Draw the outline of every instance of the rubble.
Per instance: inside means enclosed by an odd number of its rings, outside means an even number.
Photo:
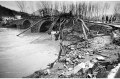
[[[111,37],[109,36],[101,36],[93,38],[92,42],[91,43],[91,48],[96,49],[102,48],[102,47],[106,46],[106,45],[111,43],[112,41]]]
[[[74,36],[72,33],[68,33],[64,31],[65,33],[63,34],[66,34],[62,37],[65,39],[60,42],[60,47],[61,51],[60,52],[57,60],[53,63],[52,62],[52,67],[48,67],[45,73],[45,70],[42,70],[42,76],[39,76],[39,78],[73,78],[106,78],[109,73],[110,73],[111,69],[113,69],[114,68],[116,64],[120,63],[120,56],[119,51],[120,53],[120,48],[119,46],[114,44],[113,42],[113,38],[109,35],[96,35],[91,38],[88,38],[86,41],[83,36],[79,37],[78,33],[76,37],[75,33]],[[39,74],[41,74],[40,72]],[[31,77],[30,75],[29,77]],[[37,75],[36,77],[38,77]]]

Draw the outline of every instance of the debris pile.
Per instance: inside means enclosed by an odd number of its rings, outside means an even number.
[[[27,77],[32,78],[92,78],[96,77],[99,78],[103,77],[101,78],[106,78],[107,76],[110,72],[110,70],[114,68],[120,61],[120,60],[117,59],[120,59],[120,53],[119,55],[120,49],[120,47],[119,47],[115,45],[108,45],[101,49],[97,50],[98,49],[94,50],[93,49],[89,47],[83,46],[83,48],[76,47],[78,46],[78,44],[76,45],[71,45],[67,47],[68,46],[63,46],[66,51],[62,52],[60,58],[54,62],[48,65],[48,68],[47,68],[43,70],[37,71],[33,74]]]
[[[99,37],[94,37],[91,42],[91,47],[94,49],[102,48],[103,47],[108,44],[108,46],[111,42],[112,44],[112,41],[111,36],[101,36]]]
[[[41,70],[37,71],[33,74],[29,76],[26,77],[29,78],[106,78],[112,69],[119,63],[120,63],[120,47],[112,43],[113,41],[111,37],[112,36],[100,35],[93,37],[95,38],[88,39],[84,39],[84,35],[82,34],[78,34],[78,32],[73,32],[69,30],[69,33],[64,30],[62,39],[60,43],[60,49],[61,49],[57,60],[54,62],[48,65],[48,68]]]

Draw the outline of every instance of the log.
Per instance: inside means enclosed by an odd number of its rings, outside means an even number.
[[[89,31],[89,30],[84,21],[81,19],[82,22],[87,31]]]
[[[83,20],[78,18],[78,20],[82,22],[82,26],[83,32],[85,39],[87,39],[87,35],[85,30],[85,28],[88,32],[89,30],[85,24]]]
[[[82,19],[77,19],[80,20],[82,22],[87,31],[89,31],[89,30],[85,23]]]

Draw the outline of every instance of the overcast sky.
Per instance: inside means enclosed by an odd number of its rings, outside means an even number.
[[[0,5],[4,6],[11,9],[18,11],[20,11],[19,7],[17,6],[17,2],[15,1],[0,1]],[[29,10],[30,8],[29,4],[31,3],[35,3],[33,0],[32,2],[26,1],[26,5],[28,12],[31,12],[31,10]]]
[[[11,9],[18,11],[20,11],[20,10],[17,5],[16,1],[0,1],[0,5],[4,6]],[[26,8],[28,9],[26,9],[28,13],[32,13],[33,11],[31,9],[31,5],[33,5],[34,12],[35,11],[38,9],[36,5],[38,2],[39,1],[26,1]],[[110,10],[109,8],[108,13],[112,13],[113,11],[114,5],[119,2],[117,1],[118,2],[113,1],[107,1],[110,5]],[[93,3],[97,3],[101,5],[101,6],[104,5],[105,2],[101,1],[100,2],[98,1],[93,1]],[[67,0],[66,4],[68,4],[72,2],[73,2],[75,1],[68,2]]]

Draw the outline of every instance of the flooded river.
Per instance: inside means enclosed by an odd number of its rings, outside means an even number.
[[[0,78],[20,78],[26,76],[27,76],[40,69],[46,68],[48,63],[50,63],[54,61],[57,57],[57,56],[59,49],[59,45],[58,41],[51,40],[50,35],[49,35],[45,33],[30,33],[28,30],[28,32],[23,34],[20,36],[15,36],[21,32],[21,30],[13,29],[4,28],[0,28]]]

